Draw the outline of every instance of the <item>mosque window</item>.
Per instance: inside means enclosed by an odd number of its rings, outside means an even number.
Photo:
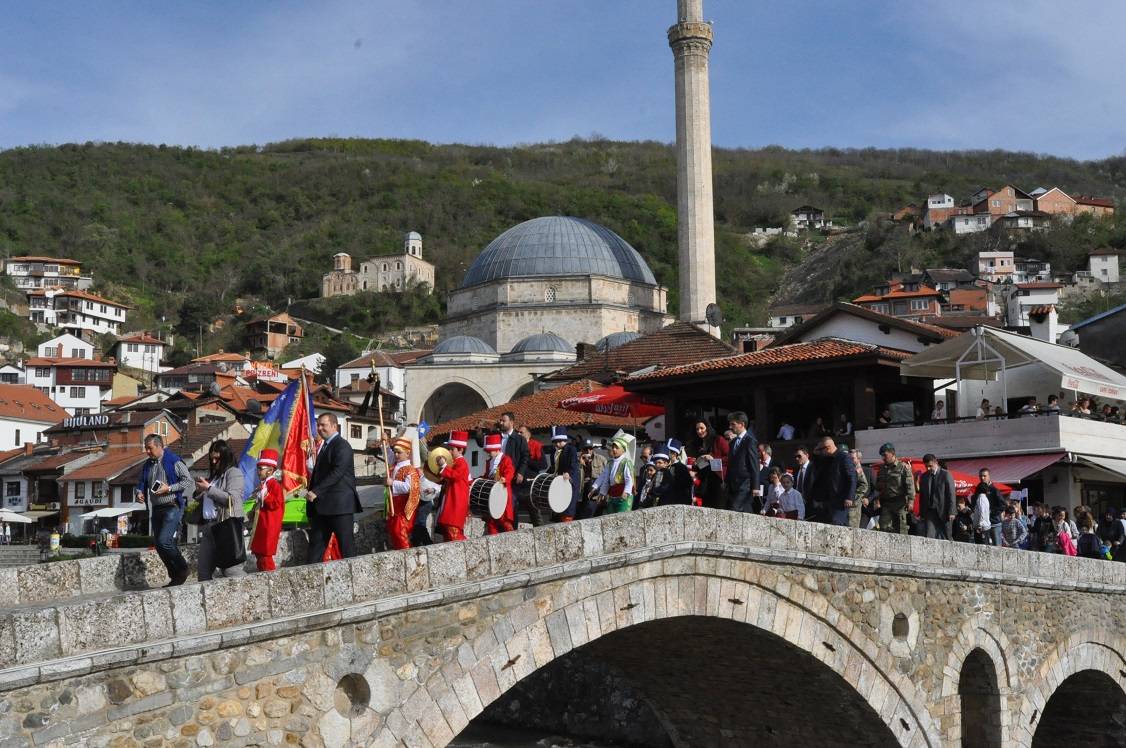
[[[387,271],[389,268],[388,264],[387,263],[383,263],[382,268],[383,271]]]
[[[396,270],[401,270],[402,268],[402,263],[400,262],[396,262]]]
[[[545,303],[552,303],[556,301],[557,292],[555,286],[548,286],[545,292]]]

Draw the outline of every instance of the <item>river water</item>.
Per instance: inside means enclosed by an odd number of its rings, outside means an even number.
[[[616,748],[620,748],[623,744],[601,741],[596,742],[581,738],[572,738],[541,731],[509,728],[484,724],[471,724],[449,745],[458,748]]]

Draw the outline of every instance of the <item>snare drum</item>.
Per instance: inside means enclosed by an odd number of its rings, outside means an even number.
[[[470,511],[483,518],[499,519],[504,515],[508,502],[508,492],[504,485],[494,480],[483,478],[477,478],[470,484],[469,501]]]
[[[571,503],[572,495],[572,484],[562,476],[549,473],[544,473],[535,477],[531,484],[529,493],[531,501],[541,512],[549,512],[560,514],[567,511]]]

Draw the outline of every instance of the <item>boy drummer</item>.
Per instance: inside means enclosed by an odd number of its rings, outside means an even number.
[[[499,518],[495,519],[490,516],[486,516],[486,528],[487,534],[492,535],[513,530],[515,525],[515,516],[513,500],[513,481],[515,474],[515,468],[510,458],[503,451],[502,434],[496,433],[486,435],[484,448],[489,457],[483,477],[496,481],[504,485],[507,495],[507,503],[503,515]]]
[[[445,537],[446,541],[459,541],[465,539],[464,526],[469,510],[469,494],[470,472],[468,464],[464,457],[464,451],[468,443],[468,433],[464,431],[452,431],[445,445],[451,453],[452,461],[448,461],[443,457],[438,457],[437,461],[441,470],[440,476],[444,486],[444,498],[436,523],[438,531]]]

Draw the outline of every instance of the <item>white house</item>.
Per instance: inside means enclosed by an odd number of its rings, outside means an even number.
[[[33,443],[39,441],[39,435],[46,429],[67,417],[68,413],[39,390],[34,387],[26,385],[0,384],[0,450],[9,450],[29,442]]]
[[[163,359],[167,343],[145,333],[140,333],[119,339],[115,344],[113,349],[115,358],[120,365],[152,373],[159,373],[162,369],[160,364]]]
[[[826,220],[824,211],[819,208],[808,205],[803,205],[791,211],[791,225],[798,230],[812,230],[831,227],[832,222]]]
[[[1061,284],[1049,282],[1034,282],[1032,283],[1019,283],[1004,289],[1003,294],[1006,306],[1006,322],[1009,327],[1030,327],[1030,311],[1039,307],[1056,306],[1059,302],[1059,290],[1063,288]]]
[[[93,345],[72,334],[66,333],[41,343],[37,346],[37,353],[38,357],[53,358],[93,359]]]
[[[13,364],[4,364],[0,366],[0,383],[7,384],[25,384],[25,373],[23,369]]]
[[[63,327],[72,332],[88,331],[94,334],[112,333],[116,335],[124,323],[128,306],[81,290],[73,289],[41,289],[28,291],[29,309],[29,318],[34,322]]]
[[[950,226],[954,233],[959,235],[963,234],[976,233],[988,230],[992,224],[992,217],[988,214],[966,214],[951,216],[948,220]]]
[[[303,368],[315,374],[320,374],[326,358],[322,353],[313,353],[306,356],[283,363],[280,368],[296,370]]]
[[[112,395],[112,383],[116,365],[100,360],[81,358],[35,357],[27,360],[25,372],[27,384],[34,386],[55,403],[65,409],[69,415],[86,415],[100,412],[102,401],[110,399]]]
[[[5,273],[12,278],[18,289],[25,290],[56,287],[84,290],[92,286],[93,277],[81,275],[81,262],[72,259],[35,256],[10,257],[4,264]]]
[[[1088,269],[1091,277],[1105,283],[1119,283],[1119,251],[1108,246],[1091,252],[1089,256]]]

